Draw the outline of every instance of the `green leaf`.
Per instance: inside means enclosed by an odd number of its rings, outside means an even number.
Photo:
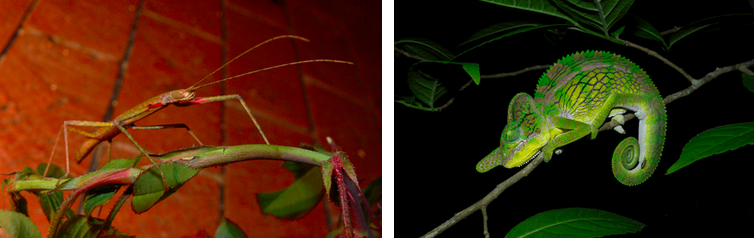
[[[116,185],[114,186],[108,186],[98,187],[88,191],[84,199],[84,211],[87,216],[91,214],[94,209],[95,208],[103,205],[110,201],[110,199],[120,187],[120,185]]]
[[[612,33],[611,34],[613,37],[618,38],[625,28],[625,26],[623,26],[619,28]]]
[[[20,213],[6,210],[0,210],[0,226],[10,237],[15,238],[37,238],[37,237],[41,238],[42,236],[35,224],[31,220],[30,218]]]
[[[454,90],[460,89],[461,85],[465,83],[467,79],[449,78],[451,74],[460,71],[454,71],[459,69],[479,85],[481,77],[478,64],[474,63],[463,63],[444,61],[423,61],[413,65],[408,74],[408,81],[409,87],[418,100],[428,105],[431,108],[435,108],[441,98],[450,91],[449,86]],[[432,72],[440,77],[435,77],[426,72]]]
[[[556,233],[560,237],[596,237],[621,234],[632,233],[642,230],[645,225],[637,221],[612,213],[595,209],[581,208],[566,208],[547,211],[537,214],[520,223],[513,228],[509,232],[505,237],[549,237]]]
[[[673,45],[680,40],[693,33],[708,27],[712,26],[714,24],[704,24],[706,25],[692,26],[686,27],[670,35],[668,39],[669,44],[667,48],[669,49]]]
[[[743,84],[750,92],[754,92],[754,76],[748,75],[742,73],[742,78]]]
[[[754,122],[742,123],[727,125],[714,128],[704,131],[693,138],[685,145],[679,158],[668,170],[665,175],[670,174],[701,159],[714,155],[737,149],[746,145],[754,144]]]
[[[89,218],[83,215],[78,215],[63,223],[57,231],[54,237],[61,238],[84,238],[107,237],[135,237],[130,235],[120,232],[111,227],[104,231],[103,228],[104,221],[97,218]],[[105,233],[100,236],[103,231]]]
[[[374,203],[382,200],[382,177],[378,177],[378,178],[369,183],[363,191],[366,198],[369,204],[373,204]]]
[[[99,170],[114,169],[123,169],[127,168],[134,167],[137,160],[141,158],[141,154],[139,154],[139,155],[133,158],[127,159],[115,159],[108,162],[101,167],[100,166]]]
[[[28,216],[28,205],[27,200],[19,193],[21,192],[7,192],[10,197],[11,206],[11,210],[18,212],[26,216]],[[4,189],[0,189],[0,191],[5,191]]]
[[[521,33],[532,31],[540,29],[545,29],[559,27],[566,27],[571,26],[566,24],[553,24],[549,25],[543,25],[521,28],[517,29],[491,39],[472,47],[461,53],[457,55],[450,60],[454,61],[461,57],[461,56],[473,51],[486,45],[497,41],[507,37],[515,35]]]
[[[133,186],[132,208],[134,212],[141,213],[146,211],[158,202],[169,196],[176,191],[186,182],[199,172],[202,169],[195,169],[179,163],[167,163],[159,165],[165,176],[165,178],[169,191],[165,192],[162,178],[159,171],[155,166],[142,173],[137,179]]]
[[[420,71],[411,70],[408,74],[408,81],[409,87],[416,97],[421,101],[426,104],[431,108],[435,108],[434,103],[441,97],[449,91],[440,83],[440,80],[432,78],[431,76],[425,74]]]
[[[282,167],[294,174],[295,178],[296,179],[297,179],[306,174],[308,171],[316,166],[310,164],[300,163],[290,161],[286,161],[281,167]]]
[[[647,21],[637,16],[631,15],[636,19],[637,23],[637,27],[633,34],[640,37],[647,39],[661,42],[666,48],[668,47],[659,31]]]
[[[633,3],[633,0],[610,0],[596,1],[570,0],[564,1],[554,1],[558,8],[579,22],[593,27],[600,30],[603,34],[605,38],[609,38],[608,33],[611,27],[621,19],[626,13]]]
[[[750,24],[754,21],[754,14],[748,13],[744,14],[728,14],[710,17],[699,20],[682,27],[680,27],[680,30],[676,32],[671,34],[668,38],[668,49],[677,42],[682,39],[691,34],[710,27],[718,25],[721,23]],[[730,26],[735,24],[726,24]],[[708,30],[714,30],[713,28]]]
[[[87,222],[87,217],[82,215],[78,215],[73,218],[68,220],[60,226],[56,233],[54,237],[63,238],[77,238],[94,237],[92,226]]]
[[[257,193],[257,199],[261,208],[264,213],[268,213],[280,218],[295,219],[303,216],[307,213],[320,201],[323,194],[323,183],[321,170],[318,168],[312,168],[299,178],[294,181],[290,186],[282,190],[268,193]]]
[[[463,67],[464,71],[471,77],[474,82],[478,85],[480,84],[481,75],[480,74],[479,65],[475,63],[460,63]]]
[[[223,217],[215,233],[214,238],[246,238],[247,236],[246,235],[240,227],[228,219],[224,217]]]
[[[394,43],[395,47],[402,49],[408,53],[419,56],[428,60],[448,60],[455,57],[451,52],[438,44],[431,41],[427,39],[414,37],[402,39]]]
[[[411,108],[427,111],[434,111],[434,109],[426,107],[420,102],[416,101],[416,96],[397,96],[396,94],[394,101],[397,103],[399,103]]]
[[[53,217],[56,212],[59,208],[63,200],[63,193],[60,191],[54,191],[56,192],[51,192],[47,194],[35,193],[47,219],[49,222],[51,217]],[[68,210],[65,215],[69,219],[75,215],[74,211]]]
[[[507,22],[503,22],[485,28],[475,33],[470,37],[458,46],[460,46],[483,38],[488,37],[502,33],[508,31],[524,27],[529,27],[541,25],[541,24],[531,21],[511,21]]]
[[[546,0],[531,0],[527,1],[505,0],[482,0],[482,1],[506,7],[524,10],[552,16],[567,20],[574,25],[579,25],[578,23],[568,16],[561,11],[556,7]]]
[[[50,168],[48,169],[46,177],[53,178],[62,178],[65,174],[65,172],[66,171],[54,164],[50,164]],[[47,166],[47,163],[42,163],[40,164],[39,164],[36,171],[39,175],[43,175]],[[72,176],[67,176],[70,177]]]

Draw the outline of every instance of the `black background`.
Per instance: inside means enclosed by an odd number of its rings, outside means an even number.
[[[741,72],[736,71],[724,74],[687,96],[668,104],[668,129],[661,162],[652,177],[641,185],[630,187],[620,184],[612,175],[610,160],[613,150],[624,137],[638,135],[637,120],[628,121],[625,136],[612,131],[600,132],[595,140],[582,139],[562,148],[564,153],[539,166],[531,174],[509,188],[488,206],[489,228],[492,237],[502,237],[516,224],[537,213],[560,208],[581,207],[605,210],[639,221],[647,225],[637,236],[725,235],[749,230],[754,220],[754,203],[752,170],[754,146],[749,145],[734,151],[705,158],[670,175],[663,174],[679,157],[685,144],[697,134],[717,126],[754,121],[752,114],[754,94],[742,86]],[[475,171],[476,163],[498,146],[510,99],[518,92],[534,93],[537,80],[545,70],[537,70],[516,76],[497,79],[482,79],[481,85],[474,85],[457,94],[455,102],[442,112],[424,112],[395,103],[395,128],[396,234],[400,237],[415,237],[423,235],[482,198],[499,184],[519,170],[499,167],[482,174]],[[575,31],[568,31],[564,39],[554,45],[543,38],[544,30],[508,38],[494,47],[475,52],[467,61],[479,63],[483,75],[516,71],[533,65],[551,65],[565,55],[584,50],[605,50],[625,56],[643,68],[653,80],[664,98],[691,85],[680,73],[644,52]],[[395,2],[395,41],[407,37],[423,37],[434,41],[457,54],[464,49],[454,47],[479,30],[496,23],[514,20],[531,20],[546,24],[564,23],[561,19],[480,2]],[[657,52],[683,69],[695,78],[700,78],[716,69],[754,59],[754,26],[740,25],[706,33],[693,34],[673,45],[670,52],[664,51],[660,43],[639,38],[626,31],[620,37]],[[628,12],[643,18],[662,31],[708,17],[732,13],[752,13],[752,7],[745,1],[732,1],[724,3],[692,4],[681,2],[636,1]],[[481,237],[483,233],[482,213],[478,211],[444,232],[440,237]],[[412,95],[406,83],[407,69],[417,61],[400,57],[395,63],[395,95]]]

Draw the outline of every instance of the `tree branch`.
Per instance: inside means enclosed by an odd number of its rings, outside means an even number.
[[[506,189],[517,182],[522,178],[529,175],[543,160],[543,155],[541,154],[531,161],[528,165],[512,176],[500,184],[482,199],[471,206],[457,213],[453,217],[423,236],[421,237],[429,238],[434,237],[476,211],[483,207],[485,207],[499,196]]]

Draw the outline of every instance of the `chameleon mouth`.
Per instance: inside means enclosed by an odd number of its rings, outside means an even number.
[[[537,151],[537,153],[536,153],[526,161],[520,165],[516,167],[521,167],[527,164],[532,160],[538,156],[541,152],[542,151]]]

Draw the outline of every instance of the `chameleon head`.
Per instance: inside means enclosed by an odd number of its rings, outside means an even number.
[[[542,133],[548,127],[548,123],[537,104],[530,95],[523,93],[518,93],[511,101],[508,110],[507,124],[503,131],[501,136],[500,147],[496,149],[477,164],[477,171],[481,172],[485,172],[499,165],[509,168],[521,166],[537,156],[540,151],[550,140],[550,133]]]

